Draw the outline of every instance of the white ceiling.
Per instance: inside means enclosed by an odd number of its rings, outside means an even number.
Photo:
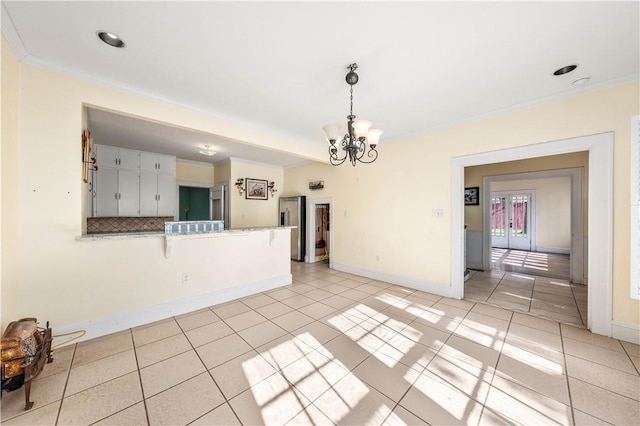
[[[178,105],[307,146],[326,147],[321,128],[327,122],[346,123],[349,105],[349,87],[344,80],[348,64],[358,62],[360,81],[354,88],[354,113],[384,130],[379,151],[382,156],[385,144],[404,136],[639,77],[640,47],[639,2],[169,2],[58,2],[2,1],[2,29],[20,60]],[[302,160],[293,155],[264,150],[233,141],[139,121],[96,110],[90,113],[90,127],[97,142],[108,143],[104,138],[117,138],[133,148],[162,152],[167,150],[181,158],[217,162],[229,156],[287,166]],[[117,33],[127,44],[123,50],[107,46],[95,36],[98,29]],[[221,152],[210,160],[195,153],[194,145],[211,144]],[[578,64],[577,70],[564,76],[552,76],[553,71],[568,64]],[[590,84],[584,87],[573,86],[572,81],[589,76]]]

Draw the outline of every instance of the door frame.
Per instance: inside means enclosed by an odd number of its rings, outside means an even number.
[[[612,306],[613,220],[613,132],[599,134],[494,151],[455,157],[451,161],[451,192],[456,195],[451,198],[451,249],[450,266],[451,292],[453,297],[462,299],[464,295],[464,177],[465,167],[584,151],[589,151],[588,198],[588,213],[587,276],[590,284],[588,288],[588,309],[587,328],[595,333],[607,336],[612,336]],[[487,204],[487,192],[483,185],[483,205]],[[483,232],[484,250],[488,247],[485,241],[491,241],[486,236],[487,231]]]
[[[329,205],[329,222],[330,226],[329,235],[329,268],[333,269],[334,227],[333,215],[334,216],[333,198],[315,198],[313,199],[308,196],[306,198],[306,231],[307,247],[305,257],[305,262],[310,263],[315,263],[315,213],[316,205],[327,204]]]
[[[518,173],[483,177],[483,192],[487,199],[483,198],[483,227],[490,227],[490,213],[491,183],[496,182],[539,179],[561,177],[571,177],[571,218],[570,222],[571,230],[570,261],[570,280],[577,284],[586,284],[585,271],[585,250],[583,226],[583,205],[582,200],[584,171],[581,167],[535,172]],[[487,270],[491,269],[491,232],[483,233],[483,269]],[[537,247],[532,234],[532,251]],[[531,232],[535,232],[535,228],[532,228]]]
[[[536,189],[528,190],[496,191],[492,191],[489,187],[489,205],[487,205],[489,217],[489,231],[491,228],[491,198],[494,196],[509,196],[508,210],[509,212],[506,219],[512,219],[512,201],[510,196],[515,195],[520,195],[525,194],[529,196],[528,204],[529,214],[527,218],[529,222],[528,225],[528,231],[531,251],[536,251],[537,247],[536,238]],[[509,242],[511,235],[510,229],[507,225],[506,235],[508,248],[511,248]],[[488,232],[490,240],[489,253],[493,245],[493,237],[490,231]],[[483,216],[485,214],[483,206]],[[483,266],[484,264],[484,256],[483,258]]]

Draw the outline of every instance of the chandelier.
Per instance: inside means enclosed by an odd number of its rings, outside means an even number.
[[[383,131],[378,129],[370,129],[372,124],[370,121],[361,119],[354,121],[356,117],[353,113],[353,86],[358,82],[359,78],[355,71],[358,67],[356,62],[348,66],[349,71],[346,75],[346,81],[350,86],[350,113],[347,117],[348,121],[347,126],[348,133],[343,135],[340,145],[341,149],[345,151],[342,157],[338,157],[338,146],[335,144],[340,136],[341,126],[338,124],[328,124],[323,127],[327,140],[330,144],[329,149],[329,159],[331,164],[335,166],[341,165],[348,158],[354,167],[358,161],[362,163],[372,163],[377,159],[378,155],[376,148]]]

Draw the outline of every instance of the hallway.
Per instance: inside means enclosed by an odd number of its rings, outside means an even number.
[[[465,283],[465,300],[484,303],[518,312],[525,312],[542,318],[583,327],[587,325],[587,285],[571,284],[569,280],[569,255],[543,253],[492,248],[492,271],[471,271],[470,277]]]

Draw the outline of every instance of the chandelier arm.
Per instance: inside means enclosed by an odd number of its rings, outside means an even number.
[[[366,164],[372,163],[377,160],[378,156],[378,153],[376,149],[370,147],[368,152],[367,153],[367,157],[371,158],[369,159],[371,160],[363,160],[361,155],[359,159],[360,162]]]
[[[333,165],[338,165],[342,164],[346,160],[347,156],[345,152],[345,156],[341,158],[337,156],[337,151],[332,152],[330,148],[329,152],[330,156],[330,163]]]
[[[330,162],[332,165],[336,166],[340,165],[344,163],[348,156],[346,147],[346,135],[344,136],[340,144],[342,149],[345,153],[343,157],[338,157],[337,153],[339,148],[333,143],[329,146]]]

